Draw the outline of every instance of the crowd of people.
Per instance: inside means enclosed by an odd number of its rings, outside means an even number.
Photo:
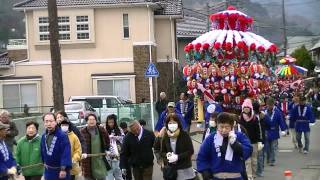
[[[133,120],[128,123],[124,122],[119,122],[116,115],[112,114],[107,117],[105,124],[100,124],[95,114],[89,114],[86,118],[87,125],[79,130],[68,118],[66,113],[62,111],[43,114],[42,119],[45,130],[41,135],[39,131],[39,124],[35,121],[27,121],[25,125],[26,134],[16,142],[14,137],[19,134],[16,125],[10,118],[10,113],[4,109],[0,113],[0,180],[6,180],[14,177],[18,174],[22,174],[26,180],[40,180],[43,176],[45,180],[68,179],[76,179],[81,175],[87,180],[128,180],[132,179],[139,180],[152,180],[154,160],[160,165],[164,180],[189,180],[197,178],[197,172],[201,174],[204,180],[218,180],[222,179],[243,180],[251,180],[263,175],[265,165],[275,166],[277,158],[278,139],[282,136],[291,135],[293,145],[300,153],[309,154],[310,126],[314,124],[319,109],[320,95],[318,89],[314,89],[305,94],[295,93],[292,97],[283,95],[279,98],[267,97],[262,101],[245,99],[243,103],[239,114],[228,112],[220,102],[206,105],[205,126],[202,143],[196,159],[196,167],[193,167],[191,158],[194,154],[194,149],[190,133],[190,128],[194,115],[194,104],[187,93],[181,93],[180,100],[175,103],[166,101],[165,92],[160,93],[161,100],[156,103],[156,109],[159,114],[159,118],[153,132],[144,128],[146,122],[142,120]],[[304,145],[301,140],[303,134]]]

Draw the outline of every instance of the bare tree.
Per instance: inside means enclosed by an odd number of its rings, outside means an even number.
[[[62,74],[61,57],[59,43],[59,33],[58,24],[57,7],[56,0],[48,0],[48,7],[49,23],[50,43],[51,61],[52,77],[52,81],[54,109],[55,111],[64,110],[64,104],[63,85]]]

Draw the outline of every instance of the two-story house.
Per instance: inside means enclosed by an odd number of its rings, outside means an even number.
[[[66,102],[71,95],[115,95],[130,99],[134,102],[139,102],[143,99],[150,100],[148,79],[143,76],[150,59],[157,65],[161,76],[155,80],[158,88],[154,88],[155,95],[161,91],[167,91],[170,86],[168,82],[172,81],[172,70],[177,62],[176,31],[176,19],[183,17],[182,0],[57,0],[59,29],[62,65],[64,90],[64,97]],[[47,0],[26,0],[15,5],[14,9],[25,13],[27,53],[27,60],[13,64],[12,68],[0,69],[0,92],[2,96],[0,100],[0,107],[20,107],[26,104],[30,106],[43,106],[52,105],[52,92],[51,63],[49,41],[49,27],[47,7]]]

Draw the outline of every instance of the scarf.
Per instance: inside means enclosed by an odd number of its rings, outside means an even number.
[[[169,131],[171,130],[167,130],[167,134],[169,138],[177,138],[178,137],[180,133],[180,129],[179,128],[174,132]]]
[[[215,147],[217,154],[218,157],[221,157],[221,153],[220,148],[222,146],[223,142],[223,137],[220,133],[218,130],[214,137],[214,141]],[[225,160],[230,161],[232,161],[233,157],[233,149],[231,147],[229,142],[228,142],[225,158]]]

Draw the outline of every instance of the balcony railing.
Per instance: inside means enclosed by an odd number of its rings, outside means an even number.
[[[26,39],[9,39],[7,47],[7,50],[16,50],[23,49],[27,49],[27,44]]]

